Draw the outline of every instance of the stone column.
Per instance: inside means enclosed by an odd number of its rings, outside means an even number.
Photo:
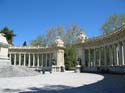
[[[94,66],[96,66],[96,49],[94,47]]]
[[[29,53],[29,55],[28,66],[29,68],[31,65],[31,57]]]
[[[114,65],[117,65],[117,58],[116,49],[116,45],[112,46],[114,47]]]
[[[12,64],[11,59],[11,52],[9,57],[10,59],[10,61]]]
[[[99,48],[99,66],[101,66],[101,48]]]
[[[86,65],[85,64],[85,53],[86,55],[85,50],[84,48],[82,54],[83,54],[82,57],[83,55],[82,59],[83,57],[82,61],[83,59],[82,66]],[[91,64],[91,66],[92,66],[92,65]]]
[[[91,66],[91,49],[88,49],[89,53],[89,61],[88,66]]]
[[[37,54],[37,67],[39,67],[39,54]]]
[[[33,67],[35,67],[35,54],[33,54]]]
[[[26,54],[24,54],[24,66],[26,66]]]
[[[16,67],[16,54],[14,54],[14,64]]]
[[[117,60],[116,64],[118,67],[119,63],[119,45],[118,43],[116,50],[116,54],[117,58],[116,56]]]
[[[41,67],[43,67],[43,53],[42,56]]]
[[[120,42],[119,44],[119,64],[121,67],[122,63],[122,46]]]
[[[45,66],[47,67],[47,52],[46,55],[46,61],[45,64],[46,62]]]
[[[21,54],[19,54],[19,66],[21,66]]]
[[[110,66],[113,66],[113,57],[112,50],[112,46],[109,46],[109,48],[110,54],[109,52],[110,60]]]
[[[107,66],[107,51],[106,53],[107,49],[106,51],[106,45],[104,48],[104,65]]]
[[[51,52],[49,55],[49,66],[51,66]]]
[[[123,43],[122,50],[122,64],[124,67],[125,63],[125,42],[123,40],[122,45]]]

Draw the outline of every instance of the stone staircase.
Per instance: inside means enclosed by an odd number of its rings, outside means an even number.
[[[18,77],[31,76],[38,75],[39,73],[30,69],[26,67],[16,66],[4,66],[0,67],[0,77]]]

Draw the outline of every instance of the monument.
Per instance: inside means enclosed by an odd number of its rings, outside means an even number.
[[[82,56],[82,49],[79,49],[82,47],[77,47],[76,52],[77,50],[77,55],[76,59],[77,57],[76,62],[76,67],[75,72],[79,72],[77,73],[81,72],[81,68],[82,62],[81,64]],[[76,43],[79,44],[86,42],[87,40],[87,36],[82,32],[81,32],[77,35],[77,39]],[[80,46],[81,45],[79,45],[79,46]]]
[[[0,33],[0,67],[5,66],[11,65],[11,63],[8,57],[8,49],[9,45],[6,39],[7,38],[5,38],[3,33]]]

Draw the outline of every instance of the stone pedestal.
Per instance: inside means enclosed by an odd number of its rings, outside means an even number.
[[[10,66],[11,64],[10,59],[9,61],[8,57],[0,57],[0,67],[6,66]]]
[[[80,72],[81,66],[80,65],[76,65],[75,73],[80,73],[81,71]]]
[[[8,57],[8,46],[9,46],[7,41],[5,37],[4,38],[4,34],[0,33],[0,67],[9,66],[11,65],[11,63]]]
[[[51,70],[52,68],[52,72],[60,72],[61,70],[61,68],[55,65],[52,65],[52,66]]]

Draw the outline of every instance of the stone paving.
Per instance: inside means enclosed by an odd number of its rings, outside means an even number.
[[[125,93],[125,75],[109,75],[107,74],[103,75],[88,73],[81,73],[67,72],[53,73],[51,74],[47,72],[47,73],[43,75],[43,74],[38,75],[34,76],[24,77],[14,77],[4,78],[0,78],[0,93]]]

